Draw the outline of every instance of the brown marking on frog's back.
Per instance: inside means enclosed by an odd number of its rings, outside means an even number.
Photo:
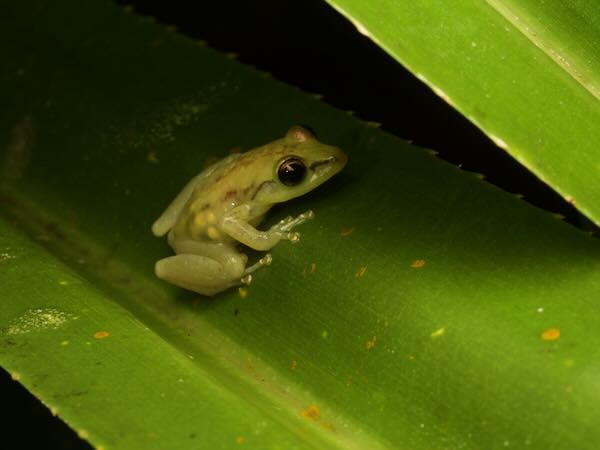
[[[226,177],[235,172],[236,171],[240,171],[249,166],[253,165],[257,161],[267,157],[270,159],[273,157],[283,156],[287,151],[287,146],[281,144],[276,146],[269,144],[269,145],[244,153],[231,164],[230,166],[226,167],[220,177]]]
[[[251,200],[254,196],[256,190],[254,182],[252,184],[245,188],[241,190],[230,190],[226,192],[222,199],[222,202],[228,202],[234,200],[238,200],[250,198]]]
[[[235,198],[236,198],[237,192],[239,191],[235,190],[229,190],[231,191],[227,191],[222,200],[224,202],[226,202]]]

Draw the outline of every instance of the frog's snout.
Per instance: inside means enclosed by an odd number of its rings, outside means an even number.
[[[335,158],[335,162],[339,165],[340,170],[345,166],[348,160],[347,156],[341,149],[337,149],[336,153],[333,157]]]

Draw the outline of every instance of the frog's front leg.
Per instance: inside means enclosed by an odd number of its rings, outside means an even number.
[[[208,243],[188,240],[173,244],[173,248],[177,254],[160,260],[155,265],[155,272],[158,277],[178,286],[205,295],[210,296],[225,290],[232,286],[240,284],[241,280],[247,273],[246,267],[247,255],[237,252],[235,248],[219,243]]]
[[[299,239],[299,233],[290,231],[295,227],[313,218],[315,213],[308,211],[294,218],[288,217],[279,222],[266,231],[262,231],[258,230],[248,223],[250,212],[250,206],[243,205],[230,211],[228,215],[224,216],[221,221],[221,229],[237,241],[256,250],[268,250],[275,246],[280,240],[286,239],[296,243]]]

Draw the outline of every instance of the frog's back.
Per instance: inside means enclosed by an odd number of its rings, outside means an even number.
[[[230,165],[240,157],[239,153],[228,155],[224,158],[212,165],[188,182],[182,190],[151,227],[154,235],[161,236],[165,234],[174,227],[181,218],[182,212],[188,207],[190,202],[202,197],[202,193],[207,191],[209,186],[214,185],[216,179],[224,173]]]
[[[191,181],[194,181],[192,191],[188,197],[187,201],[191,201],[193,197],[200,197],[211,191],[216,186],[218,186],[218,180],[226,174],[235,163],[242,155],[242,153],[234,153],[216,162],[207,168]]]

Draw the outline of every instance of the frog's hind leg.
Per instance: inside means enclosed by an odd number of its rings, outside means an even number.
[[[156,276],[175,285],[204,295],[211,296],[228,288],[231,284],[232,279],[224,268],[222,264],[215,260],[202,256],[190,254],[182,254],[165,258],[156,262],[155,267],[155,272]]]
[[[252,280],[252,273],[260,268],[271,264],[272,258],[270,254],[266,254],[256,263],[246,268],[247,256],[239,252],[234,248],[221,243],[209,243],[189,240],[172,243],[173,249],[179,254],[159,260],[154,267],[157,277],[183,288],[210,296],[242,283],[249,284]]]
[[[179,242],[173,246],[178,255],[165,258],[158,261],[155,266],[155,272],[158,277],[178,286],[205,295],[211,296],[239,283],[245,272],[247,257],[233,249],[221,244],[199,242],[190,240]]]

